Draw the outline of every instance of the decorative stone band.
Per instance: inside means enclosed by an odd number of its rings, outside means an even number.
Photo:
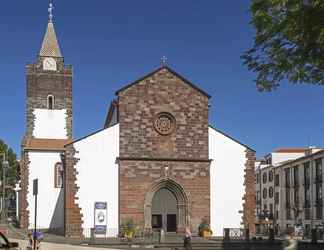
[[[188,158],[184,159],[178,158],[150,158],[132,157],[117,157],[117,162],[120,161],[165,161],[182,162],[211,162],[214,160],[210,159],[194,159]]]
[[[29,170],[29,162],[30,164],[28,153],[27,153],[23,151],[21,156],[20,167],[21,190],[20,192],[19,199],[19,216],[20,228],[26,230],[28,230],[29,215],[28,206],[27,196],[28,194],[28,188],[29,180],[28,182]]]
[[[245,187],[245,193],[243,199],[244,200],[243,207],[243,223],[245,228],[249,230],[251,235],[255,235],[255,211],[256,207],[255,192],[255,187],[254,189],[255,181],[255,175],[254,171],[255,161],[256,156],[254,151],[247,149],[246,152],[245,174],[245,179],[244,183]]]
[[[73,145],[74,144],[70,144],[65,147],[66,150],[65,155],[65,237],[69,238],[80,239],[83,237],[83,231],[82,227],[83,221],[83,215],[80,207],[77,201],[78,200],[77,193],[78,187],[76,182],[77,178],[77,172],[75,166],[79,159],[75,158],[76,151]]]

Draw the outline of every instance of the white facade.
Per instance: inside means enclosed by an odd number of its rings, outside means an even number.
[[[210,182],[211,191],[210,189],[211,201],[211,227],[214,236],[223,236],[223,228],[241,228],[242,215],[239,211],[243,211],[242,200],[245,192],[244,181],[244,172],[246,160],[246,147],[228,137],[212,128],[209,128],[209,158],[213,160],[210,169]]]
[[[66,119],[67,119],[66,109],[59,110],[41,109],[34,109],[33,114],[35,116],[34,125],[33,135],[35,138],[58,139],[67,139]]]
[[[322,184],[324,177],[323,165],[324,151],[318,148],[311,148],[302,153],[293,152],[293,150],[285,149],[291,153],[285,152],[275,152],[270,154],[272,162],[268,162],[265,164],[261,161],[255,172],[257,181],[255,186],[257,197],[257,215],[256,219],[258,222],[257,229],[257,233],[266,233],[268,226],[265,222],[264,216],[266,211],[271,215],[271,206],[274,212],[267,223],[274,224],[276,234],[284,234],[288,228],[292,228],[297,225],[302,226],[305,235],[310,235],[310,230],[314,228],[321,229],[324,236],[322,228],[324,210],[323,205],[323,198],[324,188]],[[309,175],[306,179],[305,170],[307,163],[309,168]],[[269,189],[273,189],[273,197],[269,197]],[[310,193],[308,202],[305,201],[306,193]],[[273,174],[273,178],[271,181],[269,178],[271,171]],[[308,192],[304,191],[308,185]]]
[[[35,206],[33,192],[33,180],[38,178],[38,205],[37,228],[42,229],[62,230],[64,226],[64,190],[61,188],[55,188],[55,164],[61,161],[59,152],[29,152],[28,154],[30,162],[29,166],[28,189],[27,199],[28,203],[29,219],[29,229],[34,229],[34,210]]]
[[[282,233],[289,227],[300,226],[304,229],[304,234],[310,236],[311,229],[318,229],[320,232],[320,239],[324,239],[324,215],[324,204],[323,200],[324,188],[323,182],[324,178],[324,173],[323,169],[324,161],[324,151],[318,151],[317,149],[316,153],[296,159],[297,160],[278,166],[278,172],[280,175],[280,206],[279,219],[278,223]],[[306,168],[308,167],[309,175],[306,174]]]
[[[79,188],[77,195],[78,199],[77,202],[81,210],[83,217],[83,222],[84,236],[88,235],[90,228],[94,228],[94,208],[95,202],[107,202],[107,209],[108,213],[107,222],[107,237],[116,237],[118,233],[119,217],[119,193],[118,164],[116,164],[116,159],[119,155],[119,124],[103,130],[78,141],[73,144],[78,153],[74,156],[79,159],[75,167],[77,172],[77,181],[76,183]]]
[[[118,233],[119,219],[119,195],[118,164],[116,164],[116,159],[119,155],[119,124],[89,136],[74,143],[75,150],[78,152],[75,156],[79,160],[75,167],[78,174],[76,183],[79,188],[77,195],[78,199],[77,201],[83,216],[83,224],[84,236],[88,236],[90,228],[94,228],[94,206],[95,202],[107,202],[108,206],[108,214],[107,237],[115,237]],[[237,228],[241,227],[242,215],[239,211],[243,210],[242,203],[242,198],[245,192],[244,181],[244,172],[246,160],[246,147],[231,139],[213,128],[209,128],[209,156],[213,161],[211,167],[211,227],[215,236],[222,236],[224,227]]]

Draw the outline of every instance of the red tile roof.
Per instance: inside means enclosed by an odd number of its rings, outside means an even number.
[[[275,151],[273,152],[278,153],[305,153],[306,150],[308,150],[308,148],[280,148]]]
[[[28,138],[30,139],[26,139],[24,143],[24,149],[27,150],[47,150],[52,151],[50,150],[57,151],[61,151],[65,150],[64,146],[67,144],[72,142],[72,140],[70,139],[44,139]]]

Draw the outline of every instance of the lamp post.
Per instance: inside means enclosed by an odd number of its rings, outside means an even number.
[[[6,159],[6,155],[5,153],[1,153],[0,155],[3,157],[2,166],[2,171],[3,175],[2,180],[2,206],[1,217],[1,221],[2,223],[6,223],[6,200],[5,196],[6,190],[5,191],[6,181],[6,169],[10,168],[9,167],[9,163]]]
[[[273,241],[274,239],[274,231],[273,218],[273,214],[268,212],[270,211],[266,209],[263,210],[263,215],[262,215],[266,223],[266,227],[267,233],[268,236],[270,241]]]
[[[266,232],[266,234],[269,234],[269,216],[268,211],[269,210],[265,209],[263,211],[262,209],[261,217],[266,223],[265,222],[265,226],[264,228]]]

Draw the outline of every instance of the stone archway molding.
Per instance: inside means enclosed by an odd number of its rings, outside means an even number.
[[[185,227],[189,225],[188,198],[183,187],[179,183],[174,180],[170,178],[162,178],[153,183],[147,193],[145,197],[144,206],[144,227],[147,232],[152,230],[151,218],[152,220],[152,210],[151,212],[153,198],[156,192],[163,188],[167,189],[173,193],[176,198],[177,202],[178,215],[177,222],[177,232],[184,232]]]

